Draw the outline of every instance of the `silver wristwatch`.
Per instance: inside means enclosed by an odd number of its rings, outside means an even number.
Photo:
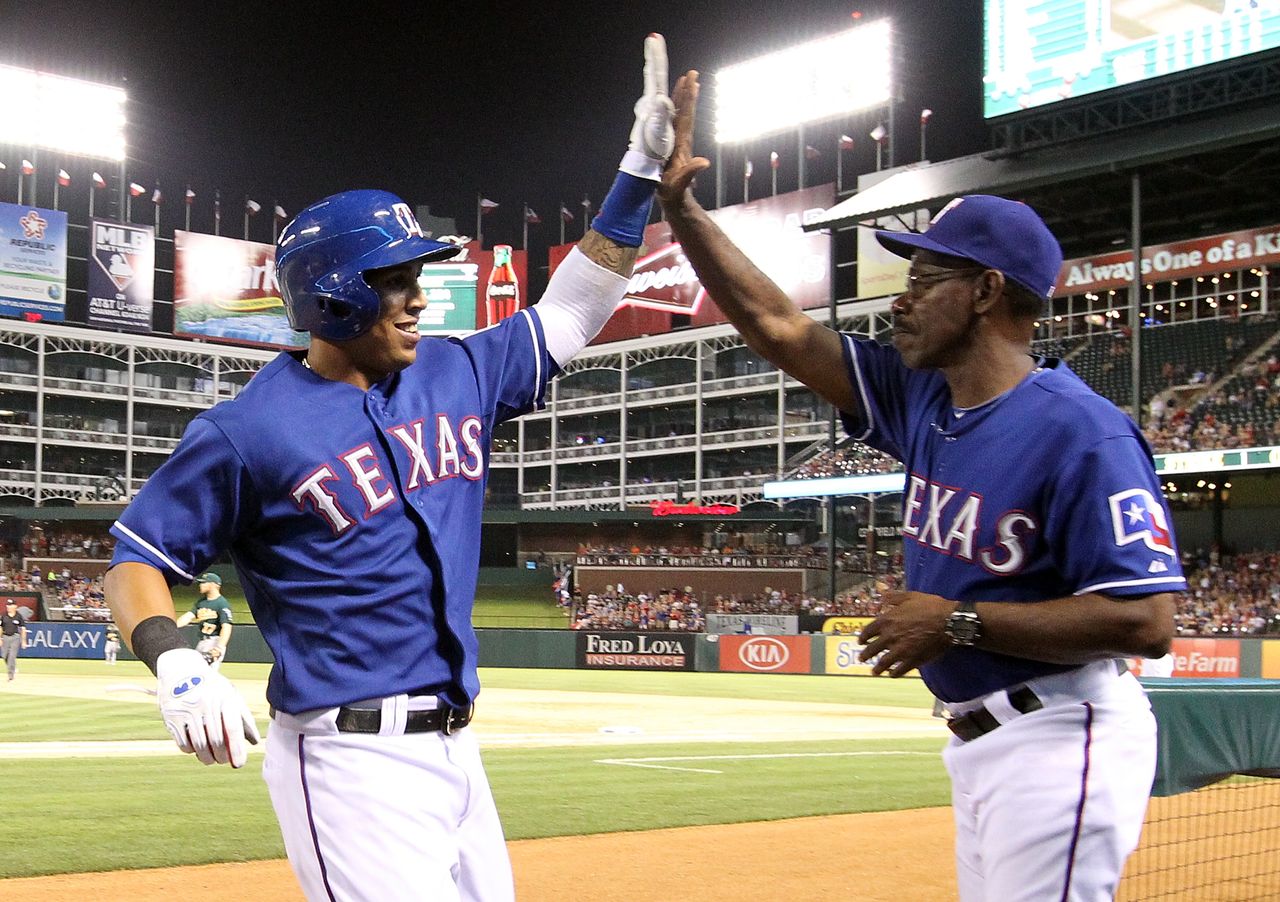
[[[976,602],[970,601],[963,601],[958,603],[956,608],[948,617],[945,623],[944,631],[953,646],[974,646],[982,637],[983,633],[981,620],[976,611]]]

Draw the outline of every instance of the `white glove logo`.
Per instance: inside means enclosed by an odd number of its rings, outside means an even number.
[[[204,764],[229,763],[238,769],[247,761],[247,743],[257,744],[260,738],[256,724],[243,700],[226,677],[211,668],[199,652],[187,648],[167,651],[157,659],[158,703],[166,727],[180,749],[193,754]]]

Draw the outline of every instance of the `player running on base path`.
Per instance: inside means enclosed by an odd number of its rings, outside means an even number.
[[[176,623],[179,628],[196,621],[200,626],[200,636],[196,648],[216,670],[223,659],[233,630],[233,617],[230,604],[221,594],[222,577],[211,571],[200,575],[195,580],[200,596],[192,605],[190,610],[178,616]]]
[[[892,345],[836,333],[805,315],[725,238],[687,190],[691,177],[709,164],[691,156],[692,106],[677,113],[677,143],[659,192],[670,224],[705,288],[754,350],[836,405],[850,435],[903,461],[908,476],[903,505],[905,591],[883,593],[881,614],[862,633],[874,672],[898,677],[916,668],[947,710],[954,735],[942,756],[953,782],[958,880],[963,902],[1034,902],[1112,899],[1126,858],[1138,842],[1156,762],[1155,722],[1142,688],[1120,663],[1125,656],[1160,657],[1171,645],[1176,592],[1186,587],[1150,450],[1132,420],[1085,385],[1062,361],[1033,355],[1030,340],[1062,265],[1061,247],[1029,206],[992,196],[963,197],[944,207],[924,234],[877,232],[881,244],[911,261],[907,289],[892,302]]]
[[[491,434],[497,424],[543,405],[548,381],[599,331],[623,296],[673,136],[664,42],[656,34],[645,41],[645,84],[628,150],[592,229],[557,269],[538,305],[464,339],[421,339],[417,323],[426,303],[418,278],[423,262],[451,258],[459,248],[426,239],[407,204],[381,191],[348,191],[311,205],[284,229],[277,247],[277,274],[292,326],[312,333],[308,351],[281,354],[261,370],[238,397],[196,417],[169,461],[154,474],[111,530],[119,541],[107,580],[107,599],[133,652],[157,674],[160,712],[179,746],[207,763],[245,764],[247,742],[258,742],[257,727],[238,693],[177,634],[169,585],[189,581],[225,549],[231,555],[258,625],[275,658],[266,693],[273,711],[263,770],[293,870],[312,900],[505,900],[514,895],[503,834],[469,723],[477,695],[477,639],[471,623]]]

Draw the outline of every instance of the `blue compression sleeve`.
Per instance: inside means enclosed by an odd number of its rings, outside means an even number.
[[[642,244],[645,227],[648,223],[657,182],[641,178],[620,170],[592,225],[593,230],[624,246],[637,248]]]

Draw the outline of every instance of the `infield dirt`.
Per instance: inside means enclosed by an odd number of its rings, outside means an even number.
[[[674,898],[709,902],[740,902],[745,899],[859,900],[863,902],[942,902],[956,898],[950,851],[954,833],[949,808],[936,808],[778,821],[520,841],[509,843],[520,902],[668,902]],[[99,902],[189,899],[205,902],[299,902],[303,899],[286,861],[267,861],[177,868],[66,875],[0,881],[0,897],[7,902],[47,902],[91,898]]]

